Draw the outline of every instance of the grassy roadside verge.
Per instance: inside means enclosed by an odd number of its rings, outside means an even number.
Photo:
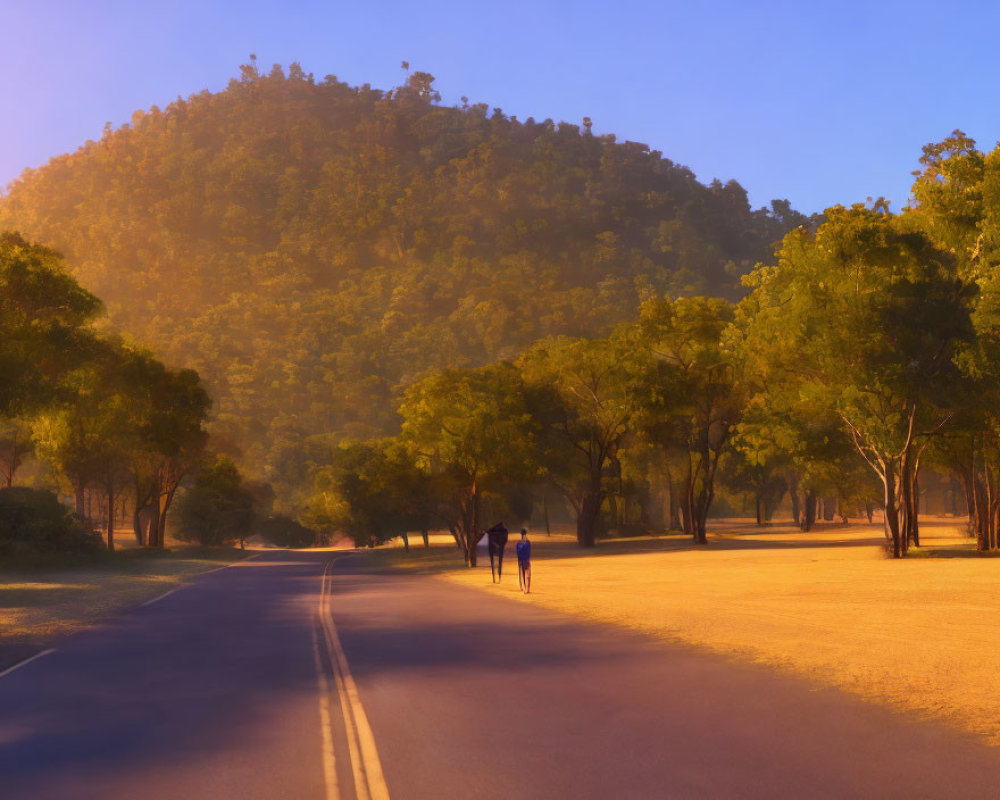
[[[165,551],[123,550],[84,558],[42,559],[5,564],[0,561],[0,671],[57,641],[62,636],[82,630],[118,612],[138,605],[178,586],[195,575],[239,560],[253,553],[230,549],[210,549],[195,547],[176,547]]]
[[[1000,561],[976,556],[954,522],[924,523],[922,556],[897,562],[883,557],[880,526],[830,527],[806,535],[781,526],[759,532],[748,526],[719,529],[706,547],[693,547],[680,537],[659,537],[602,543],[593,552],[583,553],[565,538],[534,536],[533,595],[523,597],[518,590],[513,555],[508,552],[510,574],[499,587],[491,583],[488,560],[476,570],[465,569],[454,547],[413,548],[409,557],[394,549],[376,556],[385,565],[434,573],[438,578],[585,619],[634,629],[657,638],[697,646],[732,658],[756,661],[900,709],[915,711],[983,735],[991,744],[1000,744],[1000,686],[995,679],[1000,629]]]

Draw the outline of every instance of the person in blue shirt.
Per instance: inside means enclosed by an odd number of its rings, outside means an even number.
[[[520,541],[516,544],[516,553],[518,561],[520,583],[523,593],[530,593],[531,575],[531,567],[530,563],[531,549],[531,545],[527,535],[526,529],[522,528]]]

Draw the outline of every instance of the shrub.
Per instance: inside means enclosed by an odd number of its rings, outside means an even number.
[[[214,462],[201,469],[195,477],[193,484],[179,501],[178,515],[179,525],[175,535],[182,540],[195,541],[204,546],[218,546],[238,541],[242,543],[251,533],[254,523],[253,496],[246,489],[237,468],[229,459],[218,457]]]
[[[24,487],[0,488],[0,555],[15,556],[39,553],[64,552],[82,553],[100,551],[104,546],[103,540],[89,521],[70,512],[52,492]]]
[[[289,517],[281,515],[274,515],[257,522],[257,533],[266,541],[279,547],[302,548],[314,546],[320,543],[321,537],[317,532],[306,527]]]

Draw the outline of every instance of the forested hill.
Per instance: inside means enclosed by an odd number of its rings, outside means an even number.
[[[511,355],[545,334],[594,335],[633,315],[640,299],[652,293],[735,295],[740,274],[771,254],[771,245],[805,219],[780,201],[767,210],[753,210],[738,183],[702,185],[691,172],[643,145],[590,134],[589,126],[515,119],[485,105],[441,106],[429,74],[410,74],[406,86],[388,92],[305,75],[297,65],[262,75],[253,63],[219,93],[206,92],[134,115],[131,123],[21,176],[0,200],[0,229],[11,228],[62,251],[84,285],[106,301],[111,321],[176,363],[199,370],[216,400],[217,428],[248,448],[248,462],[263,465],[273,444],[318,432],[360,435],[394,428],[397,390],[430,366],[476,364]]]

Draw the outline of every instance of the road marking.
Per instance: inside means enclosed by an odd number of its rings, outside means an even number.
[[[360,800],[389,800],[389,794],[381,766],[373,733],[362,705],[359,694],[338,636],[330,608],[332,569],[336,559],[330,559],[323,576],[320,615],[327,645],[335,671],[342,712],[348,735],[348,745],[351,753],[356,792]]]
[[[263,555],[264,551],[260,551],[255,554],[231,563],[197,574],[193,577],[197,578],[218,572],[227,569],[238,566],[243,563],[256,559]]]
[[[142,603],[140,607],[145,607],[156,603],[162,600],[180,590],[183,587],[176,587],[146,602]]]
[[[336,763],[332,735],[332,719],[330,709],[330,689],[326,674],[323,668],[319,647],[319,641],[314,626],[313,633],[314,656],[319,690],[319,703],[323,744],[323,766],[327,800],[339,800],[339,788],[337,780]]]
[[[29,657],[0,672],[0,679],[7,675],[35,660],[55,652],[54,648],[44,650]]]
[[[228,564],[190,576],[191,581],[238,565],[245,562],[250,561],[259,557],[263,554],[262,551],[238,561]],[[148,606],[156,603],[184,588],[184,584],[168,591],[152,599],[141,604],[140,607]]]
[[[340,672],[328,627],[327,620],[330,615],[329,604],[328,574],[332,565],[332,560],[326,564],[322,580],[319,613],[325,641],[337,689],[339,705],[344,719],[345,733],[348,746],[348,761],[351,766],[357,800],[369,800],[368,790],[362,767],[362,762],[355,729],[350,718],[349,703]]]

